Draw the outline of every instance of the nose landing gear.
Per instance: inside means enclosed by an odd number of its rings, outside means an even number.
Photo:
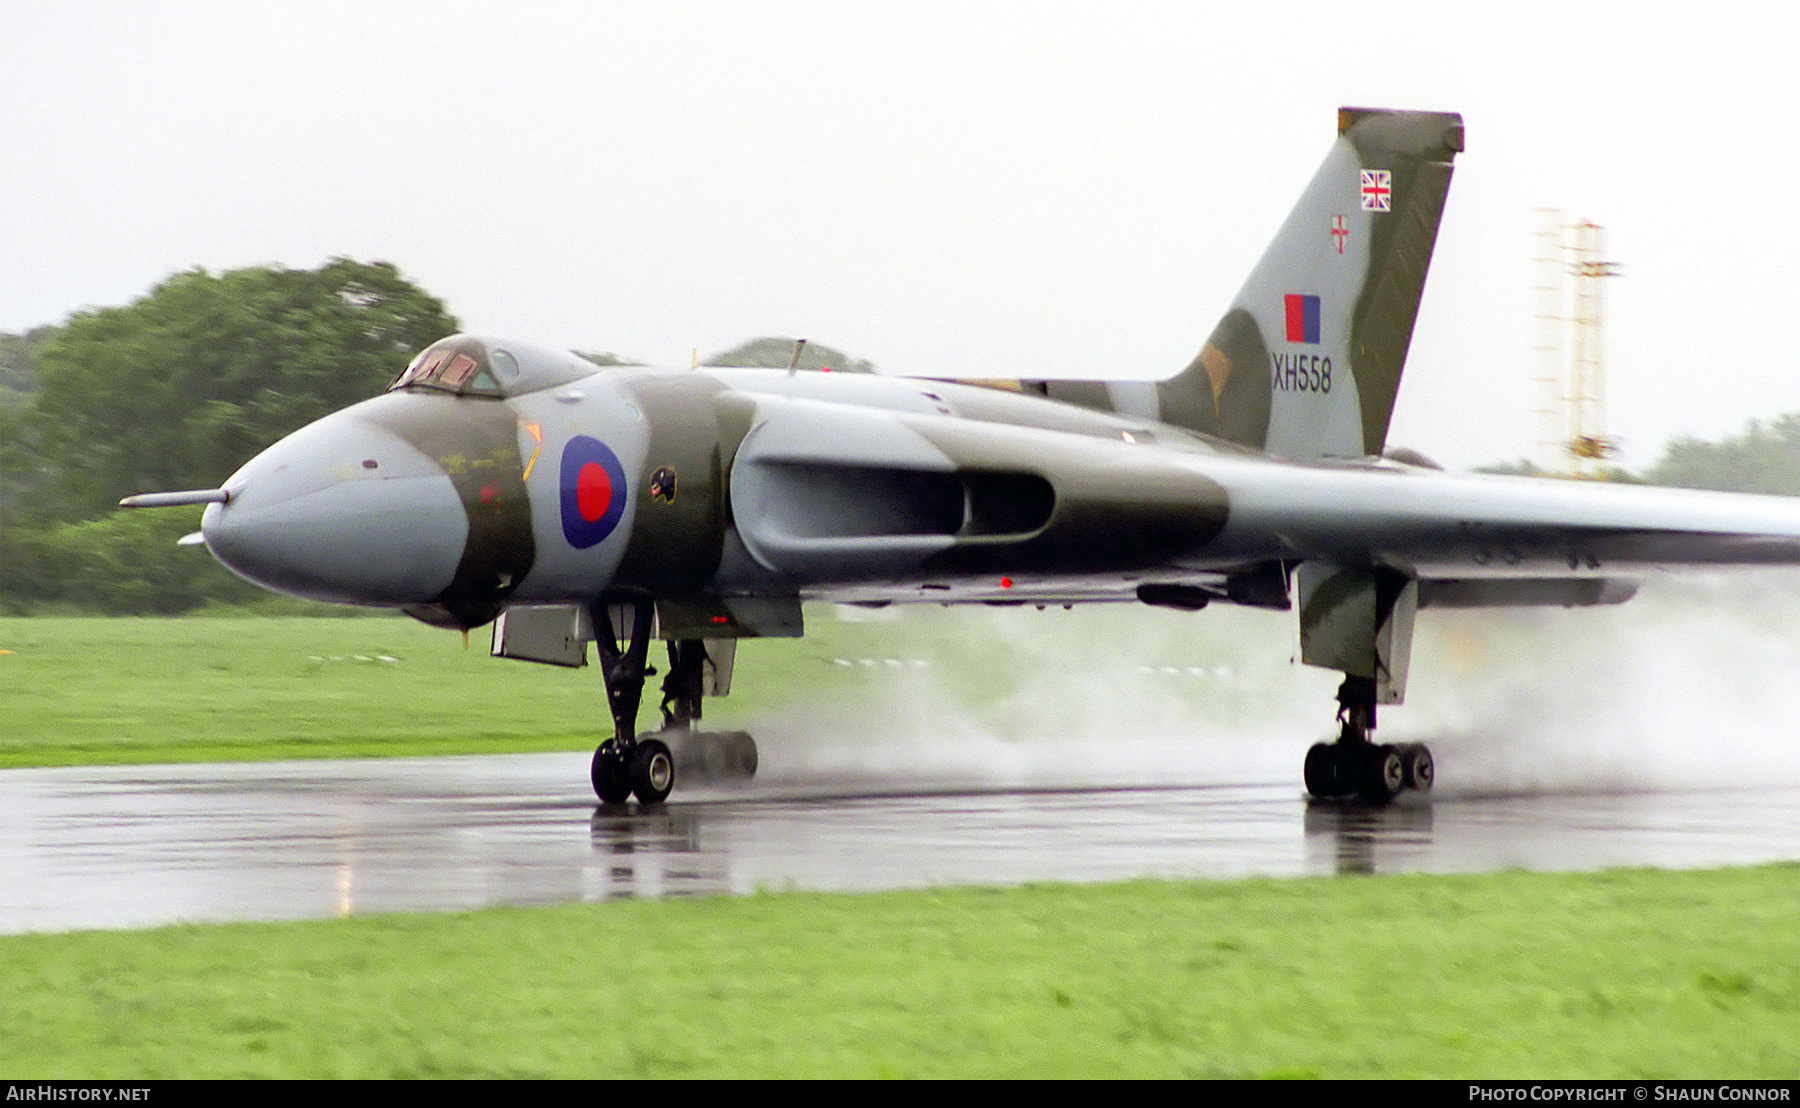
[[[596,796],[606,805],[624,804],[634,795],[641,805],[659,804],[672,792],[677,774],[716,779],[747,779],[757,771],[757,749],[750,735],[743,732],[704,732],[693,729],[701,716],[708,654],[703,640],[671,640],[668,644],[669,670],[662,683],[662,729],[641,735],[635,731],[645,680],[657,672],[647,664],[653,609],[649,600],[596,606],[591,613],[613,722],[613,736],[597,746],[591,764],[591,779]],[[618,612],[622,638],[615,632],[613,613]]]

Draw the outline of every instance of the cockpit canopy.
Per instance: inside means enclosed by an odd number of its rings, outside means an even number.
[[[601,368],[573,354],[513,342],[458,333],[434,343],[418,354],[386,390],[430,390],[471,397],[507,398],[571,383],[599,372]]]

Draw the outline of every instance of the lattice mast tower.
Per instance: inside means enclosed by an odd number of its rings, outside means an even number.
[[[1537,319],[1539,330],[1540,383],[1549,402],[1540,411],[1548,427],[1549,472],[1587,478],[1603,477],[1605,459],[1617,451],[1605,428],[1605,378],[1602,354],[1602,279],[1618,275],[1618,264],[1604,260],[1602,227],[1584,219],[1568,225],[1554,209],[1540,209],[1540,228],[1537,233],[1539,273]]]

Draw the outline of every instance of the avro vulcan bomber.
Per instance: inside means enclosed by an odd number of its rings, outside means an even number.
[[[1458,114],[1344,109],[1322,167],[1190,365],[1172,375],[1060,381],[965,381],[787,370],[601,368],[572,354],[490,336],[452,335],[421,351],[382,394],[326,417],[273,444],[214,489],[131,497],[130,506],[207,503],[200,532],[211,554],[236,573],[267,588],[324,601],[390,607],[450,629],[492,626],[494,655],[577,667],[597,652],[611,714],[592,761],[592,784],[601,801],[658,803],[672,790],[681,743],[705,740],[709,757],[753,764],[748,738],[698,732],[705,696],[727,691],[739,640],[802,634],[805,602],[966,604],[1132,602],[1189,610],[1229,603],[1296,611],[1303,662],[1340,672],[1336,741],[1314,745],[1303,766],[1309,793],[1383,801],[1433,783],[1427,748],[1376,742],[1377,707],[1402,703],[1415,616],[1433,608],[1602,605],[1626,601],[1646,568],[1800,563],[1800,500],[1448,474],[1411,452],[1386,450],[1387,433],[1464,126]],[[654,640],[666,643],[659,732],[636,728]]]

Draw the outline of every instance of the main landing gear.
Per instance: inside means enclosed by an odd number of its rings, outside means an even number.
[[[646,662],[654,609],[648,602],[620,605],[621,616],[631,622],[621,639],[614,629],[610,612],[601,605],[593,613],[601,666],[614,727],[614,736],[598,745],[591,763],[591,779],[596,795],[605,804],[624,804],[633,794],[644,804],[661,803],[673,788],[675,774],[674,759],[667,745],[656,738],[639,740],[634,732],[644,681],[651,671]]]
[[[1434,765],[1429,749],[1422,743],[1376,744],[1370,740],[1376,724],[1375,682],[1371,679],[1347,676],[1338,692],[1340,733],[1336,742],[1315,744],[1306,755],[1303,772],[1306,789],[1315,799],[1357,797],[1370,804],[1389,804],[1404,788],[1428,792],[1434,780]]]
[[[757,749],[751,736],[743,732],[710,733],[693,730],[701,716],[708,658],[705,641],[672,639],[668,644],[669,670],[662,683],[661,730],[638,735],[635,728],[645,681],[657,671],[647,664],[653,609],[648,601],[595,607],[592,616],[615,734],[597,747],[590,767],[595,795],[606,805],[622,804],[634,796],[645,805],[661,803],[672,792],[677,772],[715,778],[750,778],[757,768]],[[619,614],[621,627],[614,629],[613,614]]]
[[[664,719],[659,733],[668,743],[681,774],[708,780],[747,779],[755,774],[759,758],[753,738],[746,732],[705,732],[694,727],[701,719],[707,667],[710,661],[705,640],[671,640],[668,644],[669,671],[662,684],[661,714]]]

